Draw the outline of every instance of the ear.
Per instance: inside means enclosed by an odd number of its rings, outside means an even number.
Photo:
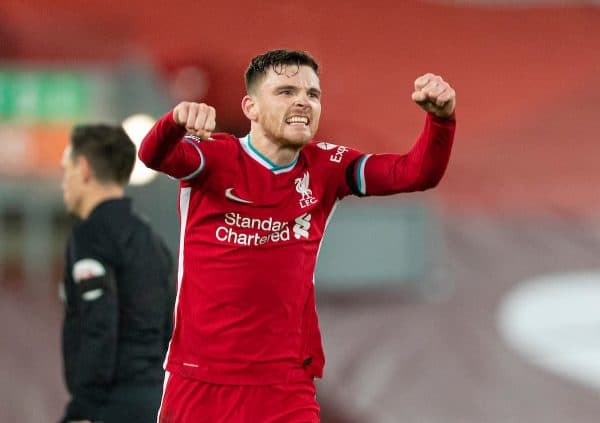
[[[78,163],[77,164],[80,170],[80,173],[84,182],[89,182],[93,177],[94,176],[90,165],[89,162],[85,156],[81,155],[77,158]]]
[[[247,95],[242,99],[241,105],[243,112],[247,118],[251,121],[255,121],[258,116],[258,106],[255,100],[251,96]]]

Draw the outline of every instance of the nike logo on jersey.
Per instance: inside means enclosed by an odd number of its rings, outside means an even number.
[[[245,204],[252,204],[252,201],[243,199],[233,194],[233,188],[227,188],[225,191],[225,197],[233,201]]]

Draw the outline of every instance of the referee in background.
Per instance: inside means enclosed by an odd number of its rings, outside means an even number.
[[[124,194],[135,160],[135,146],[121,127],[105,125],[75,126],[63,158],[63,197],[67,210],[80,219],[73,228],[67,245],[64,278],[62,288],[65,310],[62,345],[66,385],[71,397],[61,422],[146,423],[155,421],[160,403],[164,376],[162,365],[171,333],[174,295],[174,265],[168,249],[144,220],[133,212],[131,202]]]

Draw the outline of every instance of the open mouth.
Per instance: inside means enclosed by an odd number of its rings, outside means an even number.
[[[293,125],[302,125],[306,126],[308,125],[310,121],[308,117],[306,116],[291,116],[287,118],[285,122],[288,124]]]

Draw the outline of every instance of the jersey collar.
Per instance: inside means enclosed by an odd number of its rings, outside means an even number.
[[[241,145],[243,149],[249,156],[260,164],[274,173],[277,174],[288,172],[292,170],[295,166],[298,160],[298,154],[291,163],[283,166],[279,166],[274,163],[258,151],[251,143],[250,138],[250,133],[244,137],[239,139]]]

